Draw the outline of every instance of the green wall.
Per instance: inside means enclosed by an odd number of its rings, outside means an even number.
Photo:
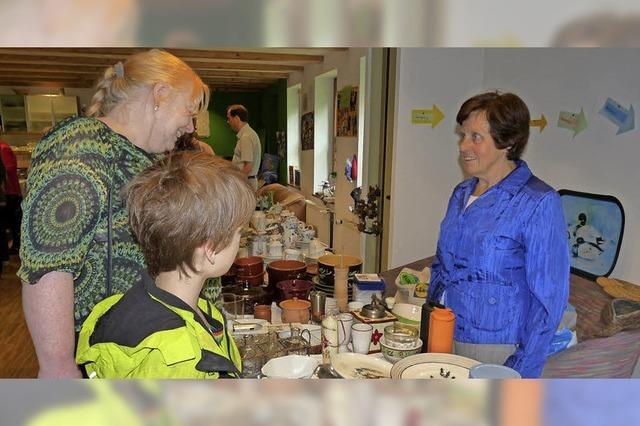
[[[201,139],[212,146],[217,155],[231,158],[237,141],[235,132],[226,124],[226,108],[232,104],[242,104],[249,110],[249,124],[257,133],[260,138],[264,152],[278,155],[277,148],[276,131],[286,131],[286,80],[283,79],[260,92],[239,93],[231,92],[214,92],[209,103],[210,136]],[[281,158],[279,178],[281,183],[286,183],[286,161]]]

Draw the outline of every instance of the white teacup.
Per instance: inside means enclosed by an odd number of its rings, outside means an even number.
[[[287,260],[302,260],[303,258],[302,252],[299,250],[290,248],[286,248],[284,252],[284,259]]]
[[[351,336],[352,342],[353,352],[363,354],[368,354],[370,349],[371,340],[373,332],[373,327],[371,324],[361,323],[354,323],[351,327]]]
[[[309,255],[314,258],[317,258],[321,256],[324,252],[325,246],[319,239],[315,238],[310,241],[309,246]]]
[[[268,248],[268,250],[269,256],[273,257],[277,257],[282,256],[283,252],[283,246],[281,242],[277,240],[273,240],[269,243]]]

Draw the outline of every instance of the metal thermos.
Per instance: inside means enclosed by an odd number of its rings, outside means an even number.
[[[420,338],[422,341],[422,345],[421,352],[424,353],[428,352],[428,342],[429,332],[430,316],[432,312],[434,307],[444,308],[444,305],[436,302],[430,301],[426,301],[422,306],[421,314],[420,333]]]
[[[320,322],[325,313],[326,296],[327,296],[325,292],[319,291],[312,291],[310,294],[311,308],[312,316],[314,321]]]

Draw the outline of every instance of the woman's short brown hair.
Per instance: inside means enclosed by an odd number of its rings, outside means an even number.
[[[495,142],[496,148],[501,149],[509,148],[506,159],[513,160],[519,160],[528,142],[530,122],[530,114],[527,106],[521,98],[512,93],[500,93],[496,91],[479,94],[470,98],[463,103],[456,117],[456,121],[460,125],[474,112],[485,112],[490,129],[490,133]]]
[[[170,154],[132,180],[127,187],[126,195],[130,225],[142,249],[150,275],[155,278],[159,273],[178,270],[188,276],[187,268],[196,272],[193,260],[195,249],[209,243],[216,252],[226,248],[231,242],[237,229],[247,224],[256,206],[255,193],[248,184],[245,176],[228,161],[202,152],[185,151]]]

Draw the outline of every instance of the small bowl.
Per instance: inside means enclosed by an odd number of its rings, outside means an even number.
[[[380,338],[379,342],[381,349],[381,351],[385,359],[392,363],[395,363],[409,356],[414,355],[420,353],[422,345],[422,339],[417,339],[415,343],[412,345],[407,344],[401,347],[397,347],[400,345],[391,345],[386,341],[385,336]]]
[[[391,346],[396,345],[401,345],[414,344],[418,338],[418,330],[414,327],[400,322],[396,322],[390,325],[389,325],[384,328],[384,335],[386,342]]]
[[[407,303],[396,303],[393,308],[392,312],[397,318],[401,322],[407,324],[412,325],[418,328],[420,327],[421,313],[421,306],[419,306]]]
[[[264,375],[269,378],[282,379],[295,379],[308,378],[312,375],[319,363],[316,359],[308,356],[298,355],[288,355],[282,357],[274,358],[270,360],[263,366],[261,370]]]

